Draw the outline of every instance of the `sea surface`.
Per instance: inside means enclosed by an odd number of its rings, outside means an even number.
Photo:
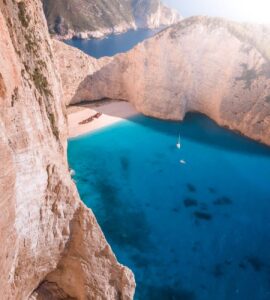
[[[92,56],[96,58],[107,56],[112,56],[116,54],[126,52],[131,49],[136,45],[146,39],[152,36],[162,29],[149,30],[151,29],[140,29],[135,31],[131,30],[125,33],[117,35],[110,35],[103,39],[88,39],[90,40],[73,39],[65,41],[68,45],[73,46],[81,50],[87,54]]]
[[[68,151],[69,163],[76,173],[75,177],[81,198],[94,212],[100,225],[120,262],[130,267],[135,274],[137,285],[135,300],[270,300],[270,149],[220,127],[204,116],[190,113],[183,122],[167,122],[141,116],[138,116],[84,136],[69,140]],[[175,148],[179,133],[181,133],[181,150]]]

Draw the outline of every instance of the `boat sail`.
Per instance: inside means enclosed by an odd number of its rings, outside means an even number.
[[[181,147],[181,140],[180,133],[178,139],[176,146],[179,150]]]

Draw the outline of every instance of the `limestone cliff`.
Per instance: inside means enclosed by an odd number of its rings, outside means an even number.
[[[62,92],[58,74],[55,67],[51,44],[42,10],[40,0],[15,1],[11,0],[1,0],[0,5],[0,158],[1,163],[0,176],[0,264],[1,268],[0,281],[0,300],[27,299],[132,299],[134,290],[134,278],[130,271],[118,263],[103,235],[92,212],[84,206],[80,200],[75,186],[70,177],[66,156],[66,120],[62,102]]]
[[[98,1],[92,0],[42,0],[49,27],[50,33],[55,35],[59,38],[67,39],[72,37],[83,38],[99,38],[114,33],[120,33],[125,32],[131,29],[142,28],[157,28],[163,26],[170,25],[180,20],[180,16],[176,11],[163,5],[160,0],[102,0]]]
[[[160,1],[154,0],[132,0],[132,10],[133,16],[135,20],[136,26],[139,28],[158,28],[162,26],[168,26],[177,23],[181,18],[177,11],[166,6]]]
[[[84,78],[72,99],[91,100],[105,98],[125,99],[133,103],[137,110],[147,115],[163,119],[182,120],[187,112],[194,111],[204,113],[219,124],[240,132],[249,137],[270,145],[270,28],[263,26],[231,22],[221,19],[202,17],[193,17],[168,28],[138,46],[126,54],[120,54],[98,71]]]

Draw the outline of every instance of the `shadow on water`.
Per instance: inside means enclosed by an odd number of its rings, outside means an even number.
[[[104,231],[106,237],[114,243],[122,247],[130,247],[139,251],[145,251],[152,247],[149,238],[150,232],[150,228],[147,222],[144,212],[130,205],[129,206],[124,203],[119,195],[120,190],[118,190],[108,177],[104,176],[98,177],[94,185],[96,190],[100,196],[102,208],[103,209],[95,211],[95,213],[101,226]]]
[[[123,156],[123,154],[120,158],[121,169],[123,173],[124,178],[125,177],[128,177],[129,174],[130,162],[127,156]]]
[[[149,117],[141,116],[137,116],[129,119],[133,122],[166,135],[177,137],[180,131],[182,139],[192,140],[200,144],[210,145],[216,148],[232,152],[236,152],[245,153],[251,155],[270,156],[270,148],[265,145],[259,143],[238,134],[228,129],[220,127],[213,121],[204,115],[197,113],[188,113],[183,122],[172,122],[157,120]]]

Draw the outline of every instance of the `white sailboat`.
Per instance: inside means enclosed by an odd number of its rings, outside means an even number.
[[[178,140],[176,144],[177,149],[181,149],[181,137],[179,132],[179,135]],[[182,159],[178,161],[180,162],[179,163],[184,165],[185,163],[186,165],[186,161]]]
[[[176,146],[179,150],[181,147],[181,140],[180,133],[178,139]]]

